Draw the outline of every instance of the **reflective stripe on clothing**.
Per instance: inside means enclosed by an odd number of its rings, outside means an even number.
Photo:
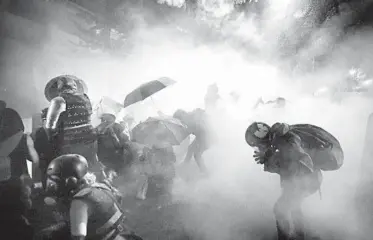
[[[102,226],[96,230],[96,234],[100,235],[105,233],[105,231],[106,231],[114,225],[122,218],[123,214],[117,206],[115,204],[116,212],[103,226]]]

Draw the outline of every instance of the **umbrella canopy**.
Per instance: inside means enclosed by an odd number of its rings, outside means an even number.
[[[96,114],[100,117],[103,114],[111,114],[115,116],[117,116],[117,115],[123,108],[122,104],[119,103],[112,99],[108,97],[105,96],[101,98],[95,109]]]
[[[155,146],[179,145],[186,137],[190,135],[189,131],[188,131],[186,126],[184,125],[178,120],[171,117],[151,117],[134,127],[132,131],[132,137],[133,141],[150,146],[157,145]]]
[[[124,107],[127,107],[135,103],[142,101],[161,90],[177,82],[171,79],[166,77],[163,77],[156,80],[151,81],[141,85],[126,96],[124,103]]]
[[[58,82],[60,79],[67,78],[74,80],[76,84],[78,89],[77,89],[79,93],[86,93],[88,92],[88,88],[85,82],[75,76],[71,75],[61,75],[50,80],[47,84],[44,91],[45,96],[48,101],[50,101],[54,98],[58,96],[59,93],[58,88]]]

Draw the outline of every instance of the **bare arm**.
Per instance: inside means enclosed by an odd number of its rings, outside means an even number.
[[[28,149],[28,152],[30,158],[32,158],[28,160],[31,160],[34,164],[38,165],[39,163],[39,156],[34,146],[34,142],[32,138],[28,135],[27,136],[26,141]]]
[[[61,97],[57,97],[53,99],[52,99],[50,103],[50,107],[48,109],[45,129],[54,130],[57,128],[57,124],[60,116],[62,112],[66,111],[66,104],[65,100]]]
[[[71,204],[70,211],[70,228],[72,239],[77,240],[84,240],[87,235],[88,215],[89,206],[83,201],[79,200],[73,200]]]

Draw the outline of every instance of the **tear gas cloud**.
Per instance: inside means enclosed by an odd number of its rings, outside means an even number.
[[[180,180],[176,181],[173,189],[175,200],[187,201],[190,205],[187,211],[180,213],[180,217],[185,226],[185,230],[198,235],[206,240],[243,239],[243,232],[250,232],[251,239],[258,239],[257,236],[271,237],[275,229],[272,208],[280,192],[279,177],[273,174],[264,173],[261,166],[253,164],[252,151],[244,142],[244,132],[250,123],[257,120],[273,123],[279,121],[291,123],[309,123],[318,125],[330,131],[340,140],[345,152],[345,165],[337,172],[324,172],[324,181],[321,189],[323,196],[321,201],[316,194],[308,199],[304,205],[306,216],[318,233],[331,234],[336,239],[356,239],[358,221],[354,212],[353,199],[363,146],[367,117],[370,111],[370,100],[360,97],[349,97],[341,105],[326,99],[314,99],[311,92],[324,85],[328,85],[340,79],[352,63],[367,67],[371,57],[366,49],[372,41],[370,32],[357,33],[336,46],[336,36],[342,32],[342,28],[349,19],[347,15],[332,17],[311,35],[309,44],[287,61],[279,62],[279,37],[286,30],[291,30],[295,23],[289,15],[302,14],[294,10],[302,8],[301,4],[295,0],[279,1],[273,0],[268,3],[269,8],[265,11],[264,19],[259,26],[252,16],[239,15],[224,25],[221,30],[228,42],[222,43],[208,43],[196,45],[194,39],[199,36],[186,35],[175,30],[169,25],[150,28],[142,21],[129,37],[136,42],[127,57],[109,55],[98,51],[80,51],[73,52],[60,43],[63,33],[55,29],[50,29],[52,41],[46,41],[38,56],[38,62],[27,56],[23,59],[34,66],[34,82],[42,89],[50,78],[60,74],[74,74],[85,80],[89,87],[89,95],[96,102],[103,96],[108,96],[122,103],[126,94],[142,83],[164,76],[174,78],[178,83],[153,97],[126,109],[140,121],[159,110],[171,115],[178,107],[190,110],[196,107],[203,107],[203,97],[209,84],[217,81],[222,97],[218,111],[211,113],[211,125],[215,130],[218,140],[216,145],[204,154],[211,173],[210,178],[187,182]],[[284,109],[263,108],[253,111],[253,105],[260,96],[283,96],[289,101]],[[333,46],[334,50],[325,65],[312,73],[305,73],[290,64],[296,62],[299,67],[310,64],[312,58],[323,54]],[[244,47],[230,46],[230,39],[238,39],[243,42],[247,41],[260,50],[260,54],[249,54]],[[191,165],[188,170],[179,168],[180,178],[198,178],[197,168]],[[204,7],[218,16],[226,14],[218,11],[220,5],[209,4]],[[241,97],[238,103],[232,103],[229,97],[231,90],[239,93]],[[179,7],[183,5],[183,1],[157,1],[161,3]],[[140,19],[139,11],[134,9],[133,17]],[[7,71],[23,71],[14,66]],[[235,10],[225,1],[228,11]],[[292,32],[291,40],[300,36]],[[38,91],[41,99],[43,91]],[[185,20],[180,17],[176,22]]]

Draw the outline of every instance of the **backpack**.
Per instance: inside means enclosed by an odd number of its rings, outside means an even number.
[[[341,146],[338,140],[330,133],[322,128],[309,124],[296,124],[290,126],[290,131],[296,134],[301,138],[303,147],[313,160],[314,167],[321,170],[326,171],[331,171],[338,170],[343,164],[344,158],[344,154]]]
[[[333,135],[322,128],[309,124],[300,124],[290,125],[279,123],[277,123],[272,126],[271,131],[277,133],[275,134],[283,135],[288,132],[292,133],[296,135],[301,139],[303,149],[310,155],[315,169],[319,169],[325,171],[331,171],[338,170],[343,164],[344,158],[344,154],[341,146],[339,142]]]

